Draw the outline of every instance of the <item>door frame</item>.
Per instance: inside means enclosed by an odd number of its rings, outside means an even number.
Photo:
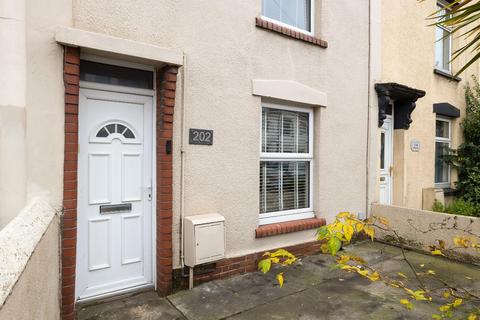
[[[157,184],[156,169],[156,136],[155,132],[156,128],[156,99],[155,80],[153,90],[135,88],[84,81],[79,81],[79,97],[81,89],[109,92],[151,97],[152,101],[152,119],[150,119],[152,131],[150,157],[151,155],[151,208],[149,213],[151,216],[151,224],[150,228],[151,236],[151,241],[150,245],[151,253],[151,263],[152,283],[122,289],[81,299],[75,300],[75,302],[81,303],[113,296],[120,294],[139,290],[145,288],[152,287],[156,289],[156,237],[156,188]],[[115,60],[111,61],[102,58],[103,61],[113,65],[118,65]],[[155,70],[151,67],[154,79],[156,75]],[[78,270],[76,270],[76,281],[78,281]],[[80,126],[80,115],[77,122]],[[77,299],[77,293],[75,289],[75,299]],[[81,108],[79,100],[78,108]],[[76,249],[78,254],[78,243]],[[87,61],[93,61],[89,59]],[[78,161],[77,170],[79,164]],[[77,213],[77,219],[79,218]]]
[[[390,124],[390,132],[388,141],[390,145],[390,151],[388,156],[390,159],[390,164],[391,168],[385,169],[389,171],[389,186],[388,190],[389,194],[389,203],[385,203],[391,205],[393,202],[393,177],[394,155],[394,122],[393,115],[386,115],[386,117],[384,120],[384,124],[389,122]],[[382,170],[379,163],[379,179],[381,178],[381,172]],[[379,128],[380,130],[380,136],[381,134],[383,129],[383,125]],[[379,180],[378,191],[380,192],[380,189],[381,183]],[[379,195],[379,203],[380,201],[380,194]],[[387,142],[387,140],[384,141]],[[387,134],[386,137],[387,139]],[[381,150],[381,145],[380,148]]]
[[[152,227],[155,228],[154,251],[154,269],[155,289],[160,296],[166,296],[172,292],[173,278],[173,159],[172,145],[175,99],[177,87],[177,77],[180,65],[170,65],[156,61],[159,67],[155,67],[154,92],[154,106],[153,114],[156,118],[156,122],[153,127],[155,136],[153,140],[156,159],[152,169],[156,182],[151,186],[157,190],[152,196],[155,207]],[[77,204],[78,136],[78,112],[80,77],[80,54],[81,48],[65,45],[64,49],[63,62],[64,97],[65,109],[64,134],[63,211],[61,217],[60,251],[61,255],[61,320],[74,320],[76,307],[75,294],[77,223]]]

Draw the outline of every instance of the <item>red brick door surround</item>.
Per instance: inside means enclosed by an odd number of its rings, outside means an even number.
[[[63,195],[63,212],[61,230],[61,318],[65,320],[73,320],[75,316],[75,290],[77,226],[77,186],[78,150],[78,113],[80,69],[80,49],[66,46],[64,52],[65,117],[65,125]],[[157,185],[156,196],[156,285],[158,294],[163,296],[171,292],[172,286],[172,224],[173,220],[172,203],[172,154],[173,118],[175,102],[175,96],[178,67],[172,66],[156,69],[156,141],[157,145],[156,156]]]

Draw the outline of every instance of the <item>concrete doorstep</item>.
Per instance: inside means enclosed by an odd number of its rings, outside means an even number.
[[[166,319],[210,320],[229,319],[243,320],[252,319],[305,319],[430,319],[432,313],[436,312],[438,305],[417,302],[414,311],[407,311],[398,301],[405,296],[402,291],[385,286],[382,282],[371,282],[358,276],[339,270],[330,270],[334,259],[327,255],[315,255],[303,259],[285,271],[285,282],[282,289],[275,282],[275,269],[265,275],[258,272],[236,276],[223,280],[218,280],[200,285],[191,290],[185,290],[164,298],[159,298],[155,292],[146,292],[112,301],[82,308],[78,312],[78,320]],[[408,251],[409,260],[416,265],[425,264],[425,270],[432,269],[452,283],[464,286],[478,292],[480,288],[480,270],[476,266],[457,263],[443,259]],[[390,246],[377,243],[363,242],[344,249],[365,258],[370,265],[383,272],[390,274],[395,274],[400,271],[408,276],[410,271],[402,259],[400,249]]]

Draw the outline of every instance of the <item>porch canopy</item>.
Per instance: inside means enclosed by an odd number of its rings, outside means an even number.
[[[403,129],[408,130],[412,122],[411,115],[416,106],[416,101],[427,94],[422,90],[416,89],[396,83],[378,83],[374,85],[378,96],[379,105],[378,118],[378,126],[381,127],[388,114],[393,114],[394,122],[394,129]]]

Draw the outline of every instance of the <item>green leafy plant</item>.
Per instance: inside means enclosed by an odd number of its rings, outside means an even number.
[[[432,207],[432,211],[439,212],[445,212],[445,207],[441,202],[436,199],[434,199],[434,202]]]
[[[462,215],[467,216],[480,216],[480,210],[479,206],[472,203],[463,199],[455,199],[452,203],[445,208],[446,213]]]
[[[468,201],[461,198],[460,199],[456,199],[449,205],[445,206],[439,201],[436,198],[432,207],[432,211],[459,215],[470,216],[476,216],[480,217],[480,206]]]
[[[461,121],[461,126],[463,133],[464,142],[459,146],[457,150],[452,150],[452,154],[445,159],[458,170],[458,181],[456,185],[460,198],[476,207],[480,208],[480,85],[476,77],[472,77],[472,84],[467,84],[465,89],[466,109],[466,117]],[[465,203],[460,203],[458,205],[465,205]]]

